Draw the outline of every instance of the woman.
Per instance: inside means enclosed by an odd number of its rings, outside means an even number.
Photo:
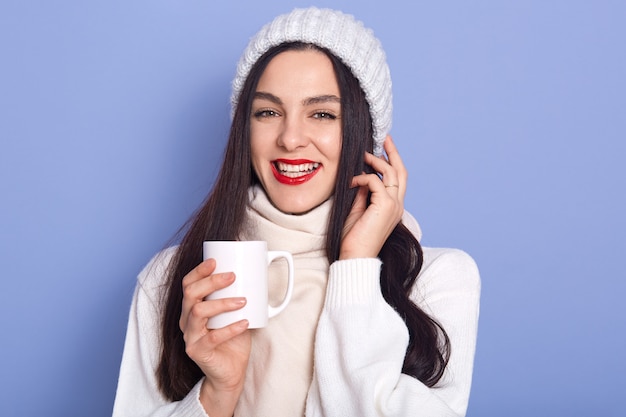
[[[458,250],[421,248],[419,226],[402,207],[408,177],[397,149],[387,134],[391,123],[391,81],[381,44],[361,23],[337,11],[308,8],[278,17],[255,36],[242,56],[233,85],[233,121],[221,171],[209,198],[190,221],[181,244],[156,256],[140,275],[133,301],[113,416],[429,416],[463,416],[468,402],[477,325],[480,283],[476,266],[469,256]],[[266,240],[270,248],[293,252],[297,279],[290,305],[264,329],[249,330],[245,320],[217,330],[206,329],[208,317],[244,306],[246,299],[203,300],[210,293],[233,283],[234,274],[214,274],[215,260],[202,261],[203,240]],[[270,288],[270,293],[280,294],[281,288]]]

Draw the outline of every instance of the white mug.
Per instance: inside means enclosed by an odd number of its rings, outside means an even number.
[[[221,313],[208,319],[207,327],[211,329],[221,328],[240,320],[245,319],[249,320],[249,328],[261,328],[267,326],[268,319],[275,316],[285,309],[291,298],[294,281],[294,271],[292,254],[285,251],[267,251],[267,241],[204,241],[203,246],[203,259],[212,258],[216,260],[216,268],[214,273],[234,272],[235,280],[230,286],[214,292],[207,296],[207,300],[235,297],[245,297],[247,301],[245,306],[238,310]],[[278,258],[286,259],[288,266],[288,283],[285,297],[278,306],[270,306],[268,299],[268,268],[271,262]]]

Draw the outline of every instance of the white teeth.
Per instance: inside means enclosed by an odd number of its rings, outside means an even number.
[[[293,178],[300,176],[306,175],[312,172],[319,167],[320,164],[316,162],[312,163],[308,163],[296,165],[289,164],[282,162],[276,162],[275,165],[279,172],[283,175]]]

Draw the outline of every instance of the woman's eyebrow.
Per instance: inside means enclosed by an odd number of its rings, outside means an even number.
[[[303,105],[306,106],[310,105],[330,102],[341,103],[341,101],[339,97],[335,95],[330,94],[328,95],[323,95],[312,97],[307,98],[302,101]]]
[[[272,102],[278,105],[283,105],[282,100],[278,97],[270,93],[258,91],[254,93],[254,99],[264,99]]]

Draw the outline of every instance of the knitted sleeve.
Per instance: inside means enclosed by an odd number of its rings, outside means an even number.
[[[403,320],[383,299],[379,283],[381,262],[377,259],[361,259],[338,261],[331,265],[325,303],[317,329],[315,347],[314,376],[307,400],[306,416],[371,416],[456,417],[465,415],[469,397],[476,339],[479,304],[480,280],[475,263],[466,253],[457,250],[424,248],[425,262],[412,295],[413,300],[442,324],[451,340],[451,358],[443,378],[435,387],[429,388],[416,379],[401,372],[408,341],[408,331]]]
[[[200,381],[181,402],[170,402],[162,397],[158,388],[155,372],[159,359],[160,345],[159,341],[160,289],[173,249],[168,249],[155,257],[140,274],[131,306],[113,413],[113,417],[177,417],[207,417],[199,400]]]

